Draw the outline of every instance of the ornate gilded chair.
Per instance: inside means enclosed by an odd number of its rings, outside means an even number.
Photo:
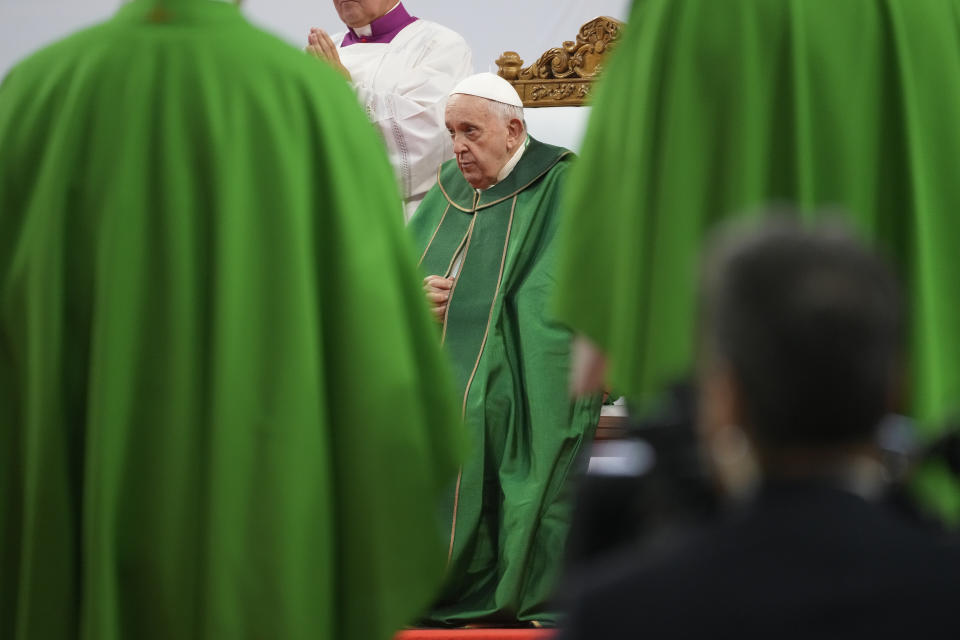
[[[520,95],[525,107],[577,107],[586,105],[593,83],[602,71],[604,59],[615,47],[623,26],[622,22],[609,17],[598,17],[584,24],[577,35],[576,41],[565,41],[561,47],[551,48],[540,56],[536,63],[524,68],[523,61],[516,51],[506,51],[496,61],[499,75],[512,83]]]

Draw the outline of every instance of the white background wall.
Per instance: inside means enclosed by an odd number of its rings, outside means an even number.
[[[528,65],[549,48],[558,46],[565,40],[574,40],[580,25],[602,14],[626,21],[630,0],[405,0],[404,5],[411,14],[443,24],[461,33],[473,49],[475,71],[496,71],[495,59],[505,50],[516,50]],[[0,76],[4,75],[15,62],[36,49],[80,28],[109,18],[123,0],[0,0]],[[297,46],[303,46],[309,27],[316,26],[336,32],[343,29],[330,0],[244,0],[242,9],[251,21]],[[527,118],[532,133],[546,142],[577,148],[588,109],[528,109]]]

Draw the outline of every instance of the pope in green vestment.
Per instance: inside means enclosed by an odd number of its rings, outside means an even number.
[[[225,638],[384,639],[425,609],[443,574],[446,544],[436,530],[436,505],[455,479],[463,439],[445,360],[419,286],[414,251],[402,225],[400,200],[385,151],[346,83],[328,67],[249,25],[233,4],[203,0],[134,0],[108,21],[34,54],[13,69],[0,87],[0,637],[14,639]]]
[[[556,615],[549,603],[561,566],[572,506],[571,486],[600,413],[597,397],[571,401],[568,389],[571,332],[551,316],[548,303],[554,293],[557,215],[560,192],[573,158],[572,152],[531,139],[514,117],[519,146],[512,157],[513,170],[494,167],[495,183],[479,189],[465,177],[477,164],[461,142],[460,119],[451,111],[454,97],[491,103],[483,90],[470,94],[473,76],[456,88],[447,109],[447,124],[454,136],[456,158],[441,166],[438,184],[429,192],[408,226],[422,252],[421,271],[448,277],[453,283],[440,329],[453,366],[455,386],[473,448],[462,470],[445,516],[450,556],[446,585],[427,620],[432,623],[553,624]],[[507,82],[479,73],[479,85],[503,83],[519,106],[519,98]],[[464,139],[471,139],[477,119],[463,118]]]
[[[643,408],[669,383],[690,374],[694,355],[695,286],[698,257],[710,229],[729,217],[754,215],[767,205],[783,201],[809,211],[832,207],[843,211],[873,244],[893,260],[909,292],[912,414],[928,428],[960,411],[960,279],[957,275],[957,239],[960,235],[960,184],[956,170],[960,149],[960,3],[956,0],[723,0],[638,0],[629,25],[601,80],[579,164],[566,199],[556,310],[561,318],[590,338],[609,359],[608,381]],[[957,511],[956,493],[940,492],[946,507]],[[593,251],[597,237],[604,239],[605,251]],[[936,484],[939,470],[923,481]]]

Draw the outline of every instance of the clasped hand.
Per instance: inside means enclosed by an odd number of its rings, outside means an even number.
[[[352,80],[351,74],[342,63],[336,46],[330,37],[324,30],[317,28],[311,28],[306,49],[307,53],[318,59],[326,61],[350,81]]]
[[[431,310],[438,322],[442,322],[446,312],[447,307],[454,283],[454,279],[450,278],[444,278],[438,275],[430,275],[423,279],[427,299],[430,304]]]

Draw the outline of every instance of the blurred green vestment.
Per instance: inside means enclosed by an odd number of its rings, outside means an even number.
[[[429,192],[411,220],[409,227],[422,253],[421,268],[426,274],[447,275],[462,256],[442,330],[472,447],[444,517],[449,537],[450,561],[446,583],[428,621],[445,624],[538,622],[553,625],[557,613],[549,603],[559,575],[571,516],[573,484],[584,444],[589,442],[599,416],[599,397],[570,401],[568,384],[571,331],[553,318],[548,307],[555,288],[557,209],[562,186],[574,156],[569,151],[530,139],[520,161],[505,179],[479,194],[463,177],[454,159],[444,164],[437,185]]]
[[[695,295],[698,258],[710,230],[725,219],[759,214],[760,207],[785,202],[809,212],[815,208],[842,209],[861,232],[893,260],[909,292],[912,413],[927,425],[960,412],[960,280],[957,263],[960,228],[960,125],[960,2],[953,0],[637,0],[623,39],[601,79],[582,154],[566,199],[557,307],[559,317],[592,338],[610,356],[610,382],[642,407],[667,384],[690,374],[694,355]]]
[[[15,67],[0,87],[0,637],[13,639],[276,638],[383,640],[427,606],[443,574],[445,545],[436,530],[436,507],[457,476],[462,436],[444,357],[424,300],[411,244],[402,227],[399,195],[383,147],[344,80],[323,64],[248,25],[234,5],[204,0],[139,0],[123,6],[114,18],[43,50]]]

